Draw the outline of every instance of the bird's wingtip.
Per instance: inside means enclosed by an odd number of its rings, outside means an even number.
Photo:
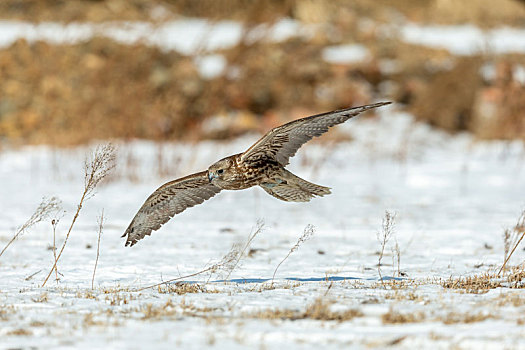
[[[348,110],[353,110],[358,114],[369,110],[387,105],[394,103],[390,101],[383,101],[381,102],[373,103],[371,104],[354,107]]]
[[[364,106],[364,107],[375,108],[375,107],[379,107],[391,104],[394,103],[391,101],[381,101],[383,102],[379,102],[367,105],[368,106]]]
[[[131,234],[134,232],[135,228],[132,222],[127,228],[123,234],[122,234],[121,238],[128,237],[126,238],[125,247],[129,246],[131,247],[138,241],[131,238]]]

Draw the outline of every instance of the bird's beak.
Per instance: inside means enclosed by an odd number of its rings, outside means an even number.
[[[210,184],[215,177],[215,174],[211,172],[208,172],[208,177]]]

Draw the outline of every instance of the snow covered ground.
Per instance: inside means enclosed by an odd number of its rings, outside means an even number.
[[[477,294],[442,287],[441,282],[452,277],[476,275],[501,266],[504,251],[502,235],[505,228],[513,226],[525,205],[525,148],[521,142],[477,142],[467,135],[450,136],[413,122],[411,117],[384,107],[378,119],[357,118],[330,132],[350,135],[352,141],[333,143],[328,135],[323,142],[312,142],[301,149],[288,168],[301,177],[332,188],[333,194],[307,203],[282,203],[257,188],[243,191],[225,191],[201,205],[188,210],[130,249],[120,236],[146,197],[165,181],[204,169],[215,160],[246,149],[258,136],[245,137],[229,142],[204,142],[196,144],[136,142],[118,143],[118,162],[115,175],[97,189],[97,194],[86,202],[59,263],[60,281],[40,286],[52,263],[52,228],[49,219],[26,232],[0,258],[0,348],[109,348],[120,349],[157,348],[290,348],[383,348],[391,345],[404,348],[525,348],[525,297],[523,290],[501,287]],[[0,150],[0,248],[7,244],[18,226],[30,217],[42,196],[59,196],[66,211],[56,230],[61,245],[83,188],[83,160],[89,148],[57,149],[42,146]],[[234,243],[245,242],[258,220],[264,221],[264,230],[250,243],[249,253],[228,277],[224,270],[183,279],[193,283],[193,293],[182,294],[188,285],[134,292],[136,288],[196,272],[221,260]],[[393,246],[399,243],[402,278],[385,289],[378,280],[378,253],[381,247],[377,238],[386,209],[396,213],[395,233],[386,246],[381,272],[386,277],[397,276],[397,266],[392,266]],[[97,217],[103,208],[106,216],[94,289],[90,287],[97,241]],[[312,238],[300,246],[280,267],[273,286],[267,281],[309,224],[316,228]],[[510,261],[513,266],[525,260],[525,253],[521,246]]]
[[[31,41],[41,40],[59,44],[71,44],[90,39],[95,36],[104,36],[126,44],[143,42],[170,50],[174,50],[186,55],[192,55],[202,51],[212,51],[237,45],[243,37],[243,27],[241,23],[227,20],[211,22],[201,18],[181,18],[156,24],[145,22],[116,21],[101,23],[77,22],[66,24],[55,22],[44,22],[36,24],[22,21],[0,21],[0,46],[7,46],[21,38]],[[483,30],[471,24],[451,26],[437,25],[421,25],[409,22],[389,24],[378,28],[383,35],[393,35],[408,43],[447,49],[454,55],[469,55],[487,52],[503,54],[508,53],[525,53],[525,29],[505,27],[488,30]],[[320,25],[304,24],[293,19],[285,18],[270,26],[262,24],[250,31],[245,40],[259,40],[263,38],[277,42],[298,36],[309,38],[317,31],[328,30]],[[363,20],[363,28],[367,27],[368,20]],[[361,56],[362,52],[357,52],[356,56]]]
[[[502,27],[485,31],[471,24],[452,26],[427,26],[415,24],[408,24],[401,27],[401,37],[404,42],[431,47],[446,49],[454,55],[463,55],[486,54],[525,53],[525,29],[521,28]]]
[[[131,44],[140,42],[159,47],[165,50],[174,50],[184,55],[195,56],[204,76],[214,76],[221,73],[224,68],[223,56],[205,54],[238,45],[241,40],[254,41],[263,39],[278,42],[294,37],[312,38],[318,32],[330,33],[335,30],[328,25],[305,24],[289,18],[284,18],[271,25],[262,24],[250,30],[243,36],[244,29],[242,23],[224,20],[212,22],[201,18],[186,18],[182,17],[175,20],[165,21],[157,23],[134,21],[116,21],[100,23],[76,22],[66,24],[57,22],[43,22],[38,24],[21,21],[0,20],[0,47],[7,47],[19,39],[24,39],[30,42],[45,41],[56,44],[72,44],[87,40],[95,36],[103,36],[125,44]],[[379,25],[376,29],[379,37],[392,37],[408,43],[442,49],[446,49],[455,55],[494,54],[525,53],[525,29],[506,27],[484,30],[469,24],[452,26],[424,25],[408,22]],[[354,43],[347,43],[340,46],[328,47],[323,53],[323,57],[330,63],[350,63],[367,59],[369,55],[367,49]],[[363,30],[369,30],[370,19],[362,19]],[[333,40],[338,40],[336,35]]]

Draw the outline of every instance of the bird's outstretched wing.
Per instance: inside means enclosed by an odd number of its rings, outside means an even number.
[[[256,161],[263,159],[273,159],[285,167],[289,162],[289,158],[293,157],[299,148],[314,137],[319,136],[328,131],[330,127],[340,124],[357,115],[367,110],[389,104],[392,102],[382,102],[363,106],[344,109],[316,115],[296,120],[275,128],[270,131],[260,139],[245,152],[241,156],[241,160],[245,162]]]
[[[157,230],[165,223],[175,215],[190,207],[200,204],[220,192],[222,189],[210,183],[207,175],[207,171],[203,171],[167,183],[163,185],[150,195],[139,210],[126,230],[122,237],[127,236],[125,246],[132,246],[147,235],[151,235],[151,232]]]

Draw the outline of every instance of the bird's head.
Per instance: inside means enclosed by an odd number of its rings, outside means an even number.
[[[235,179],[235,172],[233,168],[234,162],[232,158],[228,157],[218,161],[210,166],[208,170],[208,177],[211,183],[219,185],[223,182],[227,182],[231,181]]]

